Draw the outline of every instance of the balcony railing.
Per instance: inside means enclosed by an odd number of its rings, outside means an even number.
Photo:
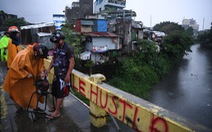
[[[124,0],[123,1],[117,0],[108,0],[108,3],[116,4],[124,6],[126,6],[126,1]]]

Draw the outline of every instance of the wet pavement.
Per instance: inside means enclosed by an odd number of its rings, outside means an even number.
[[[111,118],[109,118],[106,125],[100,128],[97,128],[93,126],[90,122],[89,107],[88,107],[80,101],[73,95],[71,94],[67,97],[64,100],[63,106],[61,109],[61,116],[58,118],[53,120],[49,120],[45,118],[45,114],[40,114],[36,113],[38,120],[33,120],[35,116],[35,114],[31,114],[31,112],[23,111],[20,113],[16,113],[16,112],[18,108],[16,104],[11,100],[8,94],[9,93],[4,92],[1,86],[2,86],[7,70],[5,66],[5,63],[0,62],[0,104],[1,102],[0,109],[0,118],[1,116],[0,124],[0,131],[5,132],[41,132],[115,132],[119,131]],[[47,100],[48,98],[48,102],[47,105],[43,104],[39,104],[40,108],[45,110],[45,113],[49,114],[48,109],[52,104],[52,96],[48,94]],[[133,131],[132,129],[125,125],[121,122],[117,120],[116,120],[122,132],[129,132]],[[45,108],[46,105],[46,110]]]

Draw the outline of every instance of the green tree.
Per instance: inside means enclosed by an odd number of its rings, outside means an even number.
[[[169,72],[170,72],[171,68],[181,60],[183,55],[188,51],[191,51],[190,47],[193,43],[193,39],[182,27],[178,25],[173,23],[168,22],[166,23],[162,23],[162,27],[159,23],[158,30],[161,31],[161,29],[167,29],[163,31],[169,34],[164,38],[164,42],[161,43],[162,50],[158,53],[156,49],[156,44],[147,40],[139,40],[138,45],[137,51],[132,53],[125,58],[121,63],[121,67],[116,71],[118,71],[114,77],[109,83],[112,85],[137,96],[145,99],[148,98],[148,93],[152,86],[156,83]],[[169,25],[166,27],[167,23]]]
[[[199,39],[197,40],[201,43],[205,43],[208,39],[208,34],[210,33],[206,32],[200,32],[197,38]]]
[[[155,68],[158,57],[158,53],[156,51],[156,44],[147,40],[140,40],[138,43],[138,47],[136,52],[133,52],[129,55],[121,62],[121,66],[118,70],[118,72],[114,77],[109,83],[123,90],[133,94],[142,98],[148,98],[148,92],[152,85],[158,82],[159,78],[160,78],[157,74]]]
[[[171,32],[167,37],[166,36],[162,44],[161,45],[162,49],[161,53],[167,55],[169,58],[175,60],[173,61],[177,61],[181,60],[181,58],[187,53],[185,52],[189,52],[191,51],[190,47],[193,43],[193,39],[192,38],[187,32],[183,31],[173,31],[175,32]]]
[[[81,35],[79,33],[72,31],[72,29],[67,27],[63,27],[62,30],[62,31],[64,34],[66,38],[65,41],[69,44],[74,48],[74,51],[76,56],[80,54],[82,50],[81,41]]]
[[[210,30],[208,36],[209,42],[212,46],[212,21],[211,24]]]
[[[212,48],[212,22],[211,25],[210,30],[203,31],[199,32],[198,39],[198,40],[201,44],[203,46],[208,48]]]
[[[0,19],[0,29],[2,30],[6,30],[11,26],[17,26],[18,27],[23,26],[28,24],[28,21],[27,23],[23,17],[21,18],[17,18],[14,14],[14,17],[9,19],[6,18],[8,18],[8,14],[1,10],[0,13],[1,18]]]
[[[27,25],[27,23],[23,17],[21,18],[15,18],[7,19],[5,22],[4,26],[9,27],[9,26],[13,26],[14,25],[18,27],[22,26]]]
[[[190,36],[193,36],[193,33],[194,31],[192,27],[190,27],[185,30]]]
[[[168,21],[164,22],[162,22],[158,24],[156,24],[153,28],[153,30],[160,31],[165,32],[163,33],[169,34],[174,31],[178,30],[183,31],[184,30],[181,25],[179,25],[176,23]]]
[[[72,31],[72,28],[67,24],[63,26],[62,31],[64,34],[66,38],[65,40],[69,45],[70,43],[71,48],[72,46],[74,50],[75,59],[75,63],[77,67],[78,66],[80,65],[80,61],[79,56],[82,51],[81,40],[81,35],[79,33]]]
[[[94,62],[92,60],[88,60],[85,64],[86,65],[84,66],[89,68],[89,75],[92,75],[92,67],[94,66]]]

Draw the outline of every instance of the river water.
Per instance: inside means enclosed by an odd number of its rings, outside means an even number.
[[[148,101],[171,111],[177,114],[194,121],[207,127],[212,128],[212,50],[205,49],[201,48],[199,44],[196,44],[191,47],[192,51],[188,55],[184,56],[183,61],[177,66],[173,70],[173,71],[152,88],[152,90],[150,93],[150,98]]]

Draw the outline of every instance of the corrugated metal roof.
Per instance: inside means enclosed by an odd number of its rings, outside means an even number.
[[[164,32],[156,31],[151,31],[154,33],[159,37],[159,36],[164,37],[165,35],[165,33]]]
[[[42,23],[33,25],[21,26],[20,29],[22,30],[27,29],[38,28],[45,27],[54,26],[55,24],[51,22],[47,23]]]
[[[81,20],[81,25],[94,25],[93,21],[83,20]]]
[[[41,37],[46,36],[51,36],[51,33],[39,32],[36,34]]]
[[[88,36],[99,37],[121,37],[121,36],[113,33],[107,32],[82,32],[82,35]]]

